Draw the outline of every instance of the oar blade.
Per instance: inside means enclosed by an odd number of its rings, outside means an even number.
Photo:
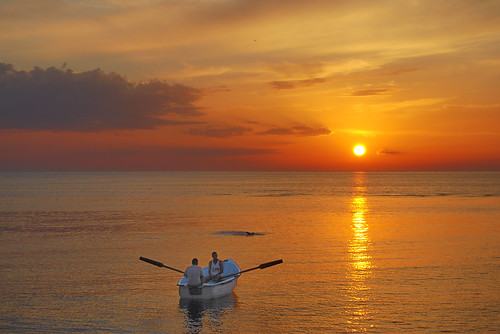
[[[140,259],[141,260],[143,261],[159,267],[164,267],[164,265],[160,262],[149,259],[141,256]]]
[[[283,260],[281,258],[280,260],[272,261],[273,262],[264,263],[256,267],[244,270],[237,273],[232,274],[228,275],[222,277],[222,279],[238,275],[240,275],[243,273],[251,271],[258,269],[264,269],[278,264],[283,263]]]
[[[263,269],[279,264],[283,263],[283,260],[281,259],[279,260],[278,260],[262,264],[259,265],[259,269]]]

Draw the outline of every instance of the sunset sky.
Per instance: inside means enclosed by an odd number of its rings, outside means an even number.
[[[373,1],[323,0],[231,0],[1,0],[0,5],[0,170],[383,170],[500,170],[500,1],[440,0]],[[352,152],[355,145],[363,145],[367,152],[359,157]]]

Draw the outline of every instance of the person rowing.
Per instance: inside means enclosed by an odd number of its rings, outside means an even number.
[[[198,259],[193,257],[192,261],[192,265],[185,269],[184,276],[188,277],[187,278],[187,283],[189,287],[196,287],[194,288],[200,287],[204,281],[204,278],[202,269],[198,265]]]

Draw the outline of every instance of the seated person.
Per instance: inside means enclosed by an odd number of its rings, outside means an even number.
[[[203,273],[202,268],[198,266],[198,260],[199,259],[195,258],[192,261],[192,265],[187,268],[186,269],[184,274],[187,278],[187,283],[189,287],[197,287],[201,286],[204,280],[204,276]]]
[[[212,255],[213,260],[209,262],[208,271],[208,278],[206,278],[206,281],[213,281],[217,282],[221,280],[222,278],[223,273],[224,269],[222,261],[218,259],[218,255],[217,252],[213,252]]]

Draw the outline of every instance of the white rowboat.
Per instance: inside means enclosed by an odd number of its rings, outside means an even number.
[[[264,269],[279,264],[284,263],[282,259],[261,264],[256,267],[248,269],[242,271],[232,259],[223,260],[224,264],[224,268],[221,281],[217,282],[208,282],[199,287],[192,288],[187,286],[187,279],[184,275],[177,283],[179,287],[179,294],[182,299],[208,300],[228,295],[231,293],[236,285],[236,282],[241,273],[247,272],[258,269]],[[178,269],[167,266],[160,262],[140,256],[140,260],[161,268],[165,268],[171,270],[184,274],[184,272]],[[208,267],[202,268],[204,276],[208,276]]]
[[[192,288],[187,285],[187,279],[184,275],[178,282],[177,285],[179,288],[179,294],[182,299],[197,299],[204,300],[216,298],[228,295],[232,292],[236,285],[237,280],[241,273],[241,270],[237,264],[231,259],[223,260],[224,266],[224,270],[222,274],[223,278],[220,282],[206,282],[199,289],[198,287]],[[202,269],[204,276],[208,276],[208,266]]]

